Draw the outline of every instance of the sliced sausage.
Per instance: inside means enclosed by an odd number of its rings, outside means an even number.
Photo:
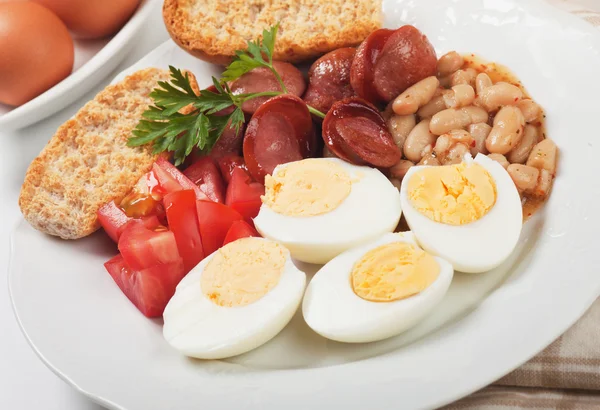
[[[347,161],[357,164],[367,163],[377,167],[390,167],[396,164],[401,158],[401,151],[396,145],[383,118],[377,109],[366,101],[356,97],[352,97],[336,102],[332,107],[323,121],[323,139],[327,148],[341,158]]]
[[[413,26],[406,25],[396,30],[388,39],[375,63],[373,74],[373,83],[378,94],[386,102],[390,101],[399,95],[409,87],[430,76],[435,76],[437,69],[437,57],[433,47],[425,35]]]
[[[211,150],[210,155],[215,158],[217,158],[229,154],[234,154],[239,155],[242,151],[242,142],[243,144],[245,126],[241,125],[238,131],[233,127],[227,126]]]
[[[303,159],[314,155],[317,145],[311,116],[304,101],[293,95],[286,94],[274,97],[268,100],[256,110],[247,126],[243,146],[244,159],[249,172],[256,181],[263,183],[265,175],[271,174],[275,167],[281,164]]]
[[[308,72],[309,84],[304,97],[305,102],[309,105],[324,113],[328,112],[334,102],[356,95],[350,83],[350,73],[353,60],[356,52],[355,48],[348,47],[338,49],[324,55],[313,63]]]
[[[231,154],[239,155],[242,151],[242,147],[245,125],[243,123],[237,132],[235,128],[228,125],[223,132],[210,151],[210,155],[214,158],[218,158],[224,155]],[[236,109],[232,106],[215,113],[215,115],[220,116],[229,115]],[[213,93],[217,93],[215,86],[211,85],[205,90]]]
[[[373,71],[375,63],[381,52],[385,44],[394,31],[389,29],[378,29],[371,33],[360,45],[357,49],[351,66],[350,79],[352,87],[358,96],[372,103],[379,101],[380,97],[374,89],[373,84]]]
[[[234,169],[238,167],[246,171],[247,170],[243,157],[236,155],[230,154],[221,157],[216,160],[218,166],[220,171],[223,178],[227,184],[230,182]]]
[[[281,91],[281,87],[274,74],[267,68],[262,67],[254,69],[232,82],[230,86],[232,93],[236,95],[269,91]],[[296,67],[289,63],[285,62],[275,61],[273,65],[275,69],[279,74],[289,93],[299,97],[303,94],[306,88],[306,83],[302,74]],[[246,101],[242,106],[243,111],[248,114],[254,114],[261,104],[267,101],[270,97],[259,97]]]

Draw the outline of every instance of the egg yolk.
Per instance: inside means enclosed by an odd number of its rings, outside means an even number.
[[[217,251],[212,259],[206,266],[201,278],[201,289],[205,296],[217,305],[229,307],[246,306],[259,300],[277,285],[283,272],[286,261],[289,257],[289,251],[277,243],[255,238],[244,238],[230,243]]]
[[[467,164],[463,163],[455,165],[425,168],[413,174],[409,180],[407,190],[409,199],[413,207],[420,213],[437,222],[452,225],[462,225],[477,221],[490,211],[496,201],[497,194],[495,182],[489,173],[480,165],[476,163]]]
[[[307,217],[328,213],[338,207],[346,198],[350,194],[352,182],[350,175],[346,172],[342,166],[332,161],[313,159],[307,159],[291,163],[279,170],[272,176],[267,175],[265,179],[265,195],[261,197],[263,203],[275,212],[288,216]]]
[[[439,276],[440,268],[434,257],[421,249],[409,243],[401,242],[395,242],[380,246],[367,252],[354,266],[351,273],[351,279],[352,287],[356,295],[365,300],[375,302],[391,302],[409,297],[421,292],[431,285]]]

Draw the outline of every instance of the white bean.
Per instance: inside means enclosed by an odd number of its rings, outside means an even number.
[[[538,140],[538,128],[529,124],[525,126],[522,137],[518,144],[508,153],[507,158],[510,163],[515,163],[524,164],[527,160],[531,151]]]
[[[495,112],[499,110],[504,106],[515,105],[523,98],[523,94],[520,88],[512,84],[504,82],[499,82],[484,89],[479,93],[475,104],[486,109],[489,112]]]
[[[437,140],[433,150],[434,154],[439,160],[442,165],[448,165],[462,162],[464,155],[470,151],[470,147],[473,141],[471,134],[464,130],[453,130],[448,133],[441,135]]]
[[[553,177],[551,173],[545,169],[541,169],[537,185],[533,193],[533,195],[539,198],[546,198],[550,193],[552,187],[553,181]]]
[[[410,168],[415,165],[414,163],[408,160],[400,160],[396,165],[392,166],[389,170],[391,177],[396,179],[400,181],[402,181],[402,180]]]
[[[433,155],[429,153],[425,155],[417,165],[422,165],[437,166],[441,165],[440,161]]]
[[[461,68],[464,63],[464,58],[460,54],[455,51],[450,52],[445,54],[438,60],[437,67],[438,76],[442,77],[447,76],[453,73]]]
[[[542,109],[540,105],[530,99],[523,99],[518,102],[517,106],[522,112],[526,122],[531,123],[538,122],[542,114]]]
[[[462,129],[473,123],[477,123],[486,122],[488,118],[487,112],[481,108],[473,106],[470,106],[457,109],[450,108],[437,113],[431,118],[430,131],[436,135],[441,135],[456,129]]]
[[[401,189],[401,181],[395,178],[390,178],[390,182],[399,190]]]
[[[420,81],[407,89],[395,99],[392,106],[395,113],[399,115],[407,115],[416,113],[418,109],[429,102],[433,97],[439,86],[439,81],[435,76],[431,76]]]
[[[498,113],[494,119],[494,125],[486,140],[486,147],[489,152],[501,154],[505,155],[509,152],[518,144],[522,137],[525,123],[523,116],[520,110],[513,106],[504,106]]]
[[[489,114],[482,108],[471,105],[471,106],[464,107],[459,110],[466,113],[470,118],[470,124],[477,123],[482,123],[487,122],[489,118]]]
[[[430,132],[430,119],[425,119],[418,123],[409,134],[406,139],[403,149],[404,155],[408,160],[415,162],[419,162],[425,153],[433,147],[437,137]]]
[[[534,146],[527,160],[527,165],[546,170],[553,176],[555,175],[556,171],[558,150],[556,145],[551,139],[545,139]]]
[[[445,109],[446,109],[446,105],[444,99],[442,95],[433,97],[431,101],[423,106],[418,110],[417,114],[421,119],[430,118],[437,113]]]
[[[471,147],[470,153],[474,158],[478,153],[487,154],[488,152],[485,143],[487,137],[491,131],[492,127],[485,122],[483,123],[472,124],[468,126],[467,130],[473,138],[475,145]]]
[[[455,86],[451,90],[447,90],[442,94],[443,96],[444,102],[447,108],[458,108],[468,106],[472,104],[475,98],[475,93],[474,88],[467,84],[460,84]]]
[[[517,188],[520,192],[532,193],[535,189],[538,183],[538,179],[540,171],[537,168],[525,165],[519,164],[510,164],[507,169],[508,172],[511,177]]]
[[[478,74],[476,70],[472,68],[468,68],[464,70],[461,69],[455,72],[451,75],[451,87],[461,84],[465,84],[475,86],[475,80]]]
[[[387,121],[387,125],[390,132],[398,148],[402,149],[407,136],[410,132],[416,125],[416,117],[412,114],[403,116],[393,114]]]
[[[451,88],[452,84],[452,75],[447,75],[449,76],[439,77],[440,85],[443,88]]]
[[[510,164],[504,155],[500,154],[493,153],[487,155],[489,158],[497,162],[501,165],[506,169]]]
[[[476,83],[476,93],[479,95],[485,89],[493,85],[493,83],[490,77],[485,73],[481,73],[477,75],[475,83]]]

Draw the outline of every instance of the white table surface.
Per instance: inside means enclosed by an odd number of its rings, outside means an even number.
[[[73,115],[85,102],[89,100],[111,80],[114,75],[134,63],[158,45],[168,38],[159,9],[146,23],[138,37],[136,46],[119,67],[100,84],[82,98],[48,119],[26,128],[16,131],[0,133],[0,270],[4,276],[0,282],[0,409],[13,410],[31,409],[58,410],[103,410],[104,408],[92,402],[66,384],[45,367],[30,348],[20,331],[14,318],[8,295],[6,273],[8,268],[9,248],[9,235],[14,226],[20,219],[17,199],[26,170],[31,161],[40,151],[59,125]],[[564,2],[575,3],[581,6],[598,10],[597,0],[548,0],[552,3],[559,5]]]

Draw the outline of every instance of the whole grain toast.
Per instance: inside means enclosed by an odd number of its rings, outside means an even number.
[[[155,68],[148,68],[133,73],[120,82],[106,87],[91,101],[81,108],[73,118],[62,124],[44,149],[28,168],[19,198],[19,205],[26,220],[38,230],[66,239],[76,239],[89,235],[99,228],[96,211],[108,201],[124,198],[143,174],[149,171],[157,156],[151,153],[151,146],[129,147],[125,144],[142,115],[152,101],[148,94],[157,86],[157,81],[169,81],[169,71]],[[197,88],[194,77],[190,74],[193,86]]]
[[[291,62],[298,62],[312,59],[337,48],[357,45],[373,31],[381,27],[381,0],[185,0],[164,0],[163,16],[168,31],[175,42],[190,53],[204,60],[219,64],[227,64],[235,54],[235,50],[246,48],[247,41],[260,38],[262,31],[279,22],[280,26],[273,59]]]

